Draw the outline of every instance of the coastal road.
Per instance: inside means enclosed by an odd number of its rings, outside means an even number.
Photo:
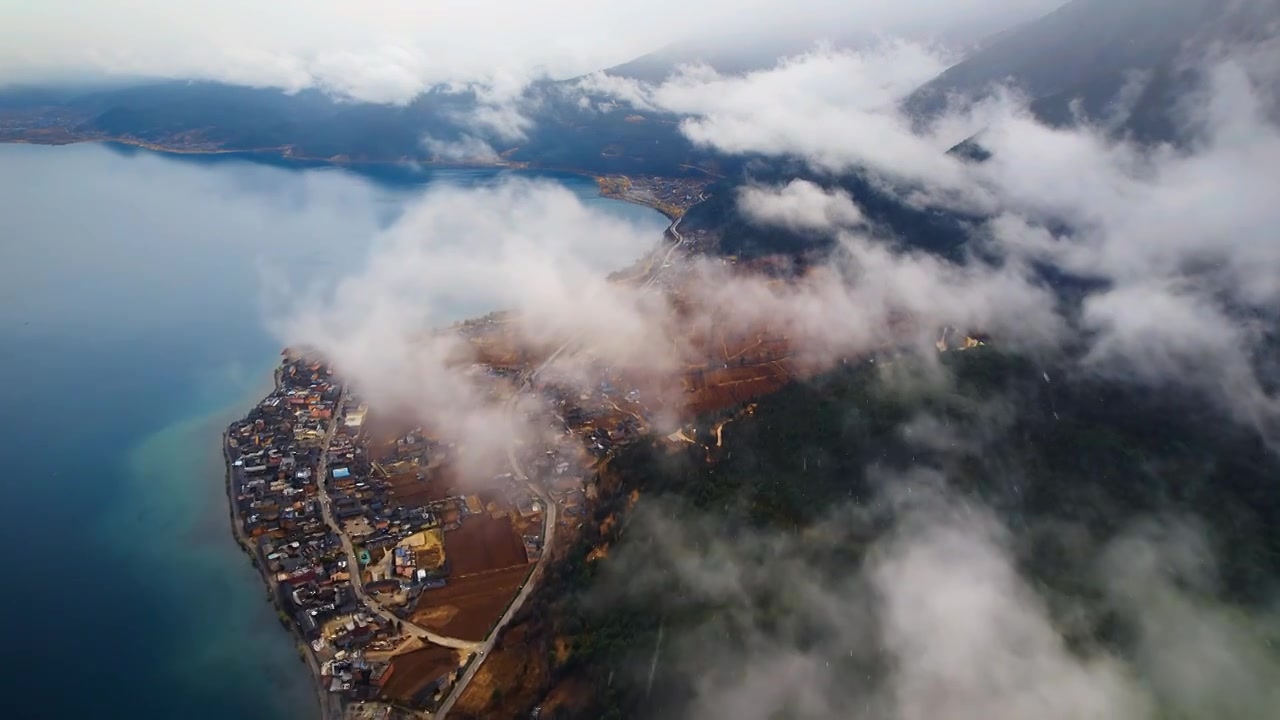
[[[335,433],[346,399],[345,391],[338,402],[334,412],[334,420],[326,436],[318,464],[318,483],[323,518],[332,531],[336,533],[340,539],[347,558],[352,587],[361,603],[374,613],[394,623],[399,623],[403,629],[411,634],[442,646],[463,650],[472,651],[478,647],[479,643],[437,634],[407,620],[402,620],[367,595],[363,587],[362,573],[354,546],[350,538],[336,522],[331,509],[331,500],[327,492],[326,483],[328,460],[328,449]]]
[[[544,522],[542,552],[537,563],[518,593],[478,650],[478,655],[455,684],[434,715],[435,720],[443,720],[474,677],[487,655],[491,652],[502,629],[506,627],[533,591],[546,566],[546,560],[553,542],[557,524],[558,506],[546,495],[541,487],[531,481],[521,466],[512,441],[507,447],[508,461],[514,475],[526,483],[532,493],[538,497],[544,508]],[[572,340],[560,347],[541,365],[522,381],[517,390],[508,401],[508,412],[514,413],[516,403],[521,392],[532,383],[538,374],[569,346]]]
[[[434,720],[443,720],[474,677],[493,647],[502,629],[506,627],[533,591],[546,566],[557,525],[558,506],[546,494],[539,484],[533,482],[524,471],[519,461],[514,442],[507,445],[508,462],[514,475],[526,483],[532,493],[536,495],[544,506],[544,527],[542,553],[536,566],[507,610],[479,648],[477,656],[451,690],[434,715]],[[545,361],[526,376],[508,401],[508,412],[514,413],[516,403],[521,393],[535,382],[537,376],[553,363],[565,350],[578,341],[578,336],[568,340],[553,352]],[[676,219],[668,229],[676,241],[663,257],[662,262],[641,287],[647,291],[659,277],[662,267],[683,243],[683,238],[677,229],[681,219]]]

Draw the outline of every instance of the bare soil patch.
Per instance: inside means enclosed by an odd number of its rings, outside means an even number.
[[[443,587],[424,591],[413,617],[414,622],[445,635],[473,641],[482,641],[502,614],[527,576],[529,565],[525,564],[499,570],[453,578]]]
[[[458,667],[460,659],[456,650],[435,645],[429,645],[421,649],[408,652],[394,657],[391,662],[390,675],[386,680],[381,693],[383,697],[408,702],[429,683]]]
[[[528,564],[528,559],[522,539],[516,531],[509,516],[504,515],[497,518],[484,514],[467,517],[457,529],[447,531],[444,536],[445,550],[451,576],[457,577]]]

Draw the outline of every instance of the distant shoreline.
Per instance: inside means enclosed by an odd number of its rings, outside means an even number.
[[[81,144],[115,144],[139,148],[159,153],[179,155],[227,155],[266,156],[285,161],[340,167],[361,166],[391,166],[404,167],[423,166],[435,168],[478,169],[542,169],[523,162],[481,162],[420,160],[407,158],[391,160],[353,159],[342,156],[323,157],[292,154],[290,146],[239,149],[184,147],[155,143],[128,137],[85,137],[67,136],[56,139],[13,137],[0,139],[0,143],[51,146],[61,146]],[[582,172],[574,170],[565,170],[569,172]]]
[[[68,137],[64,139],[38,139],[14,137],[0,139],[0,144],[34,145],[51,147],[84,144],[114,144],[164,154],[186,156],[241,156],[251,160],[268,158],[280,162],[315,167],[334,167],[346,169],[356,169],[363,167],[414,168],[472,170],[507,170],[553,172],[573,174],[599,181],[607,177],[630,177],[620,173],[604,175],[576,168],[541,166],[525,162],[449,162],[407,159],[387,160],[355,160],[339,156],[327,158],[293,155],[289,146],[249,149],[203,148],[186,148],[148,142],[132,138],[100,137]],[[603,187],[597,187],[598,196],[648,208],[673,221],[677,219],[654,203],[620,194],[605,193]]]

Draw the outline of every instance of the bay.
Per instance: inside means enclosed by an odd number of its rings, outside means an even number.
[[[433,183],[477,186],[496,182],[510,171],[383,168],[347,169],[260,162],[246,157],[174,156],[104,145],[44,146],[0,145],[0,489],[4,499],[0,535],[10,559],[0,609],[7,620],[0,683],[12,718],[120,717],[278,719],[315,716],[316,700],[306,668],[268,602],[258,574],[230,537],[218,433],[265,392],[280,349],[265,324],[261,267],[283,268],[292,284],[333,281],[363,258],[370,239],[394,220]],[[543,173],[584,198],[651,231],[656,242],[666,221],[652,210],[598,198],[593,180],[568,174]]]

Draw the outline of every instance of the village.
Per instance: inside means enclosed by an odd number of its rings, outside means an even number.
[[[316,352],[287,348],[276,374],[275,390],[227,430],[228,491],[236,537],[262,573],[283,624],[298,636],[304,657],[319,680],[325,718],[368,716],[372,712],[444,713],[461,694],[501,629],[536,583],[542,559],[568,545],[600,492],[598,467],[617,449],[654,433],[672,443],[699,442],[670,418],[686,420],[745,405],[813,371],[795,363],[786,334],[770,328],[709,329],[680,339],[688,362],[678,379],[613,369],[582,346],[572,353],[581,373],[571,381],[557,375],[553,361],[572,341],[553,352],[526,348],[517,329],[519,317],[497,312],[441,331],[458,334],[470,347],[472,364],[463,372],[490,390],[539,440],[511,438],[503,468],[479,477],[462,469],[461,447],[426,428],[383,417]],[[687,279],[677,256],[683,239],[673,232],[678,242],[655,250],[639,272],[617,282],[642,282],[645,288],[678,298]],[[962,349],[978,341],[945,328],[937,341],[938,350]],[[769,273],[757,262],[741,270]]]
[[[473,345],[476,362],[468,372],[491,382],[497,394],[531,393],[541,410],[524,422],[545,425],[547,442],[510,447],[510,470],[479,478],[461,476],[452,444],[416,428],[383,423],[355,389],[345,385],[323,358],[301,349],[286,349],[273,392],[227,430],[228,491],[237,538],[262,572],[283,623],[300,637],[305,658],[320,682],[324,715],[332,718],[377,707],[433,712],[457,699],[470,665],[478,665],[502,620],[525,598],[556,529],[575,530],[597,492],[593,468],[614,449],[650,430],[640,390],[604,366],[594,387],[585,391],[536,377],[535,360],[507,333],[506,319],[497,314],[451,327]],[[642,274],[647,284],[664,278],[676,244],[655,249]]]
[[[483,645],[543,554],[549,514],[565,529],[578,525],[596,491],[590,468],[614,446],[636,438],[643,428],[638,404],[628,413],[617,405],[635,399],[637,391],[620,391],[603,378],[594,392],[574,393],[553,383],[537,383],[534,393],[555,412],[543,419],[560,441],[517,449],[520,474],[505,471],[479,480],[458,475],[452,444],[426,436],[420,427],[389,435],[354,388],[345,387],[323,360],[306,351],[287,350],[276,376],[276,389],[227,431],[228,483],[237,537],[263,573],[284,624],[304,640],[306,657],[326,691],[329,717],[376,700],[402,709],[435,710],[467,667],[483,655]],[[501,387],[509,369],[476,365]]]
[[[689,208],[701,201],[712,179],[704,176],[694,177],[662,177],[640,176],[633,177],[618,175],[596,178],[603,196],[627,201],[652,207],[674,221],[682,217]]]

